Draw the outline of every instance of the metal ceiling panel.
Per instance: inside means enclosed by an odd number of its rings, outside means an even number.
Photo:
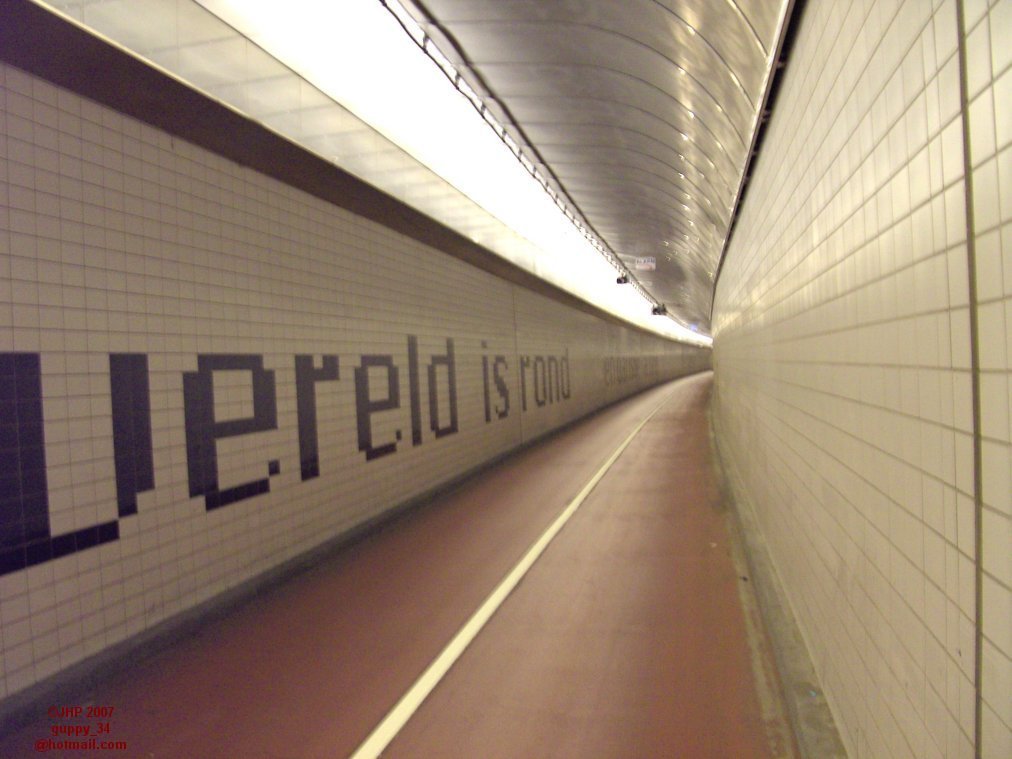
[[[627,266],[645,290],[681,323],[708,334],[713,280],[743,182],[790,0],[374,0],[390,8],[399,1],[516,143],[551,191]],[[457,196],[446,184],[290,70],[192,0],[51,0],[51,4],[197,87],[372,182],[531,270],[541,269],[531,243],[493,221],[474,202]],[[645,257],[656,260],[656,269],[640,270],[636,264]]]
[[[713,279],[747,164],[789,0],[417,0],[407,8],[473,88],[492,100],[502,121],[531,146],[583,217],[606,245],[628,264],[641,257],[655,257],[658,268],[648,273],[648,291],[681,321],[707,332]]]

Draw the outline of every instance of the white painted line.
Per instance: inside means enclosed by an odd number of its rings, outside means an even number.
[[[500,583],[425,671],[352,755],[349,759],[376,759],[389,744],[481,630],[544,551],[548,545],[573,515],[642,428],[670,398],[670,393],[632,431],[549,527],[528,550],[521,560]]]

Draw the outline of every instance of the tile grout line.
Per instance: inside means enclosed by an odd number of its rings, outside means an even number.
[[[970,133],[969,93],[965,7],[964,0],[955,0],[959,72],[959,89],[962,130],[969,311],[971,391],[973,435],[974,565],[974,751],[975,759],[982,758],[983,708],[983,554],[982,435],[982,412],[981,405],[979,323],[975,231],[973,172]]]

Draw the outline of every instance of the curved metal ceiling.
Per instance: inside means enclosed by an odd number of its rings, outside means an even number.
[[[682,324],[708,336],[713,283],[745,181],[792,0],[368,0],[385,6],[481,113],[585,235],[596,237],[606,258],[620,260],[642,290]],[[243,3],[236,0],[46,0],[48,4],[209,94],[413,205],[514,262],[538,273],[537,248],[355,117],[241,32]],[[410,14],[425,43],[405,26],[400,13]]]
[[[546,171],[604,243],[624,261],[646,290],[680,321],[708,333],[713,281],[755,137],[789,0],[401,0],[407,10],[518,141],[527,143]],[[656,271],[637,270],[638,258],[655,258]]]

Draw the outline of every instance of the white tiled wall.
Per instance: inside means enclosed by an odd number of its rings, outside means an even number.
[[[983,620],[983,679],[982,744],[993,756],[1012,755],[1012,592],[1012,456],[1012,257],[1012,46],[1012,1],[996,3],[966,2],[967,74],[973,197],[973,228],[975,233],[981,397],[982,518]]]
[[[982,757],[1012,756],[1012,522],[1009,361],[1012,354],[1012,147],[1011,2],[966,1],[970,130],[977,257],[982,449],[983,551],[977,557],[974,538],[974,452],[966,199],[956,1],[810,0],[717,288],[715,311],[716,426],[719,445],[734,470],[740,495],[756,513],[850,753],[856,757],[965,757],[975,755],[975,565],[983,564]]]
[[[9,67],[0,69],[0,353],[39,353],[41,368],[51,532],[53,536],[118,519],[120,539],[0,576],[0,697],[9,695],[222,592],[552,428],[645,386],[708,366],[710,353],[658,340],[561,306],[370,222]],[[263,478],[269,461],[278,460],[281,472],[269,478],[271,492],[208,511],[202,497],[190,498],[182,375],[196,371],[198,353],[259,355],[275,380],[277,428],[216,441],[221,489]],[[109,353],[144,353],[148,358],[155,487],[138,495],[137,515],[118,518],[109,383]],[[388,355],[399,371],[400,407],[370,415],[374,443],[397,442],[396,452],[367,461],[359,447],[355,373],[365,355]],[[338,355],[340,379],[316,383],[320,477],[301,479],[294,355]],[[427,362],[446,351],[448,337],[454,341],[460,431],[437,438],[430,425]],[[518,369],[524,356],[569,362],[569,396],[538,406],[532,387],[522,414]],[[254,410],[250,371],[218,371],[213,374],[215,421],[249,418]],[[508,363],[509,416],[486,423],[482,355]],[[407,335],[418,337],[422,444],[411,445]],[[447,371],[438,369],[439,426],[450,424]],[[609,371],[608,360],[639,361],[636,377]],[[372,369],[372,400],[386,397],[385,371]],[[503,399],[492,386],[490,403],[502,411]]]

